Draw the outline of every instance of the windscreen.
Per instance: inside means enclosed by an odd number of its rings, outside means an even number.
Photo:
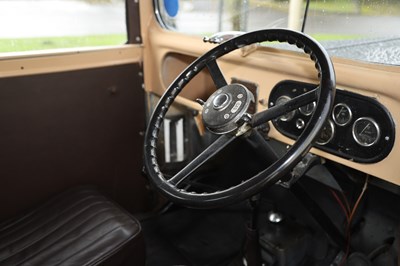
[[[160,0],[155,4],[162,25],[171,30],[193,35],[208,36],[218,32],[229,31],[241,31],[245,32],[262,29],[275,28],[287,28],[305,32],[321,42],[331,56],[382,64],[400,65],[400,1],[395,0],[264,0]]]

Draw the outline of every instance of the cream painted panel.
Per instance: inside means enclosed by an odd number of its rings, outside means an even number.
[[[285,79],[290,79],[314,83],[318,80],[313,64],[306,56],[291,52],[277,50],[270,48],[262,48],[246,57],[241,56],[241,52],[235,52],[228,55],[219,63],[227,80],[233,77],[241,78],[255,82],[260,85],[260,99],[267,99],[271,90],[276,83]],[[159,95],[163,93],[168,85],[162,81],[172,77],[162,77],[161,65],[168,54],[178,52],[183,56],[197,57],[215,46],[204,42],[199,37],[187,36],[177,33],[162,30],[152,15],[152,8],[148,5],[141,5],[142,12],[148,15],[142,22],[144,39],[145,85],[147,91],[151,91]],[[338,88],[362,94],[369,97],[373,97],[386,106],[392,115],[396,125],[400,119],[400,67],[392,67],[368,64],[340,59],[334,59]],[[373,164],[361,164],[337,157],[313,148],[312,152],[323,157],[364,172],[381,178],[400,186],[400,147],[398,143],[400,139],[399,129],[397,129],[395,145],[389,156],[380,162]],[[272,128],[270,136],[289,144],[293,141],[288,139]],[[180,103],[190,106],[198,105],[187,100],[179,99]],[[259,110],[265,107],[259,105]]]
[[[46,51],[41,51],[18,53],[11,53],[0,56],[0,78],[7,77],[49,73],[100,67],[142,62],[142,47],[138,45],[122,45],[103,48],[96,48],[62,49]]]

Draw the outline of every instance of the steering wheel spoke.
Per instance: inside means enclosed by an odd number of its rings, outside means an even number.
[[[280,105],[276,105],[254,115],[250,123],[251,127],[256,127],[273,119],[281,116],[291,111],[308,104],[317,100],[317,93],[318,93],[317,88],[296,97]]]
[[[213,58],[213,59],[207,62],[206,65],[213,80],[217,88],[218,89],[227,85],[227,82],[215,58]]]
[[[201,166],[212,158],[222,150],[234,140],[236,139],[236,135],[230,135],[222,135],[209,146],[201,153],[187,165],[171,178],[168,181],[169,184],[176,187],[187,178]]]

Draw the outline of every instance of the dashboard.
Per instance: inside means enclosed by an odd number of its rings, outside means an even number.
[[[395,128],[393,120],[388,110],[375,99],[350,92],[338,89],[336,91],[336,96],[331,115],[323,127],[318,138],[315,142],[315,147],[330,153],[356,162],[365,163],[374,163],[383,159],[389,154],[393,147],[395,138]],[[316,106],[316,102],[312,102],[273,120],[272,123],[279,132],[292,139],[297,139],[303,131],[311,117]],[[285,80],[275,85],[270,94],[268,104],[270,107],[284,103],[301,94],[314,89],[319,85],[289,80]]]
[[[334,162],[363,172],[400,186],[400,178],[399,174],[400,166],[398,162],[400,157],[399,134],[395,127],[400,119],[400,90],[396,89],[400,86],[400,68],[396,67],[381,66],[353,61],[349,62],[334,58],[335,70],[337,87],[335,105],[344,99],[352,102],[347,105],[351,108],[352,114],[351,122],[342,127],[335,124],[335,136],[328,144],[322,145],[315,144],[310,152]],[[243,57],[238,53],[217,62],[229,83],[241,83],[253,93],[255,98],[255,103],[249,113],[259,112],[264,110],[281,95],[286,95],[290,97],[297,95],[292,89],[300,88],[304,89],[315,88],[318,83],[314,64],[296,53],[285,51],[276,51],[262,47],[255,52]],[[160,84],[156,78],[147,81],[152,92],[158,95],[162,95],[166,86],[171,83],[182,70],[195,59],[191,54],[201,54],[203,50],[195,51],[189,50],[187,43],[190,42],[191,47],[197,47],[198,39],[188,39],[183,37],[173,44],[186,43],[180,48],[184,50],[184,54],[168,51],[159,51],[159,60],[163,62],[159,71],[164,74]],[[189,83],[178,98],[180,104],[199,111],[201,106],[194,101],[198,98],[205,100],[214,92],[215,86],[207,70],[199,73],[195,80]],[[379,141],[368,147],[364,147],[353,141],[352,130],[353,121],[363,116],[374,118],[379,127],[380,134]],[[271,130],[261,131],[268,138],[290,145],[302,131],[297,129],[295,123],[298,117],[303,119],[306,124],[309,119],[296,110],[294,119],[284,123],[279,121],[270,121]],[[376,113],[368,114],[361,110],[365,103],[377,108],[387,119],[376,118]],[[344,129],[347,129],[346,137],[352,145],[342,144],[333,146],[343,134]],[[160,46],[164,45],[167,34],[151,35]],[[200,123],[198,132],[204,132],[204,128]],[[291,126],[293,130],[284,129]],[[280,122],[280,127],[275,124]],[[293,79],[300,82],[292,82]],[[330,119],[334,123],[332,115]],[[205,48],[209,48],[209,43]],[[386,135],[389,139],[385,140]]]

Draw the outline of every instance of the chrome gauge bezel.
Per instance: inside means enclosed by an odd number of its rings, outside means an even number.
[[[319,139],[319,135],[315,142],[316,144],[321,145],[325,145],[329,143],[333,138],[335,134],[335,126],[332,120],[328,119],[325,123],[330,127],[332,132],[329,138],[330,139],[325,140],[324,142],[320,142]],[[321,133],[322,132],[318,133],[321,134]]]
[[[278,119],[281,121],[288,122],[286,121],[291,121],[296,114],[296,110],[293,110],[277,118]],[[284,103],[291,100],[292,98],[286,95],[279,96],[275,103],[275,105],[279,105],[280,104],[279,102],[283,100],[285,101],[281,103]]]
[[[356,142],[358,144],[361,146],[366,147],[370,147],[377,143],[379,140],[381,136],[381,130],[377,122],[373,119],[369,117],[361,117],[354,121],[352,128],[352,132],[353,138]],[[366,144],[360,141],[358,137],[358,133],[356,131],[356,127],[359,122],[363,120],[366,120],[370,122],[375,128],[377,133],[377,135],[373,142],[371,143]]]
[[[347,104],[343,103],[339,103],[335,105],[332,110],[332,118],[336,125],[341,126],[345,126],[349,124],[352,121],[353,117],[352,111],[350,107]],[[337,120],[336,115],[336,109],[340,107],[345,108],[347,111],[349,115],[349,116],[346,122],[345,123],[341,123]]]
[[[306,116],[310,116],[314,111],[316,106],[316,102],[314,100],[313,102],[306,105],[298,108],[299,112],[304,115]],[[311,105],[313,107],[310,109],[304,109]]]

